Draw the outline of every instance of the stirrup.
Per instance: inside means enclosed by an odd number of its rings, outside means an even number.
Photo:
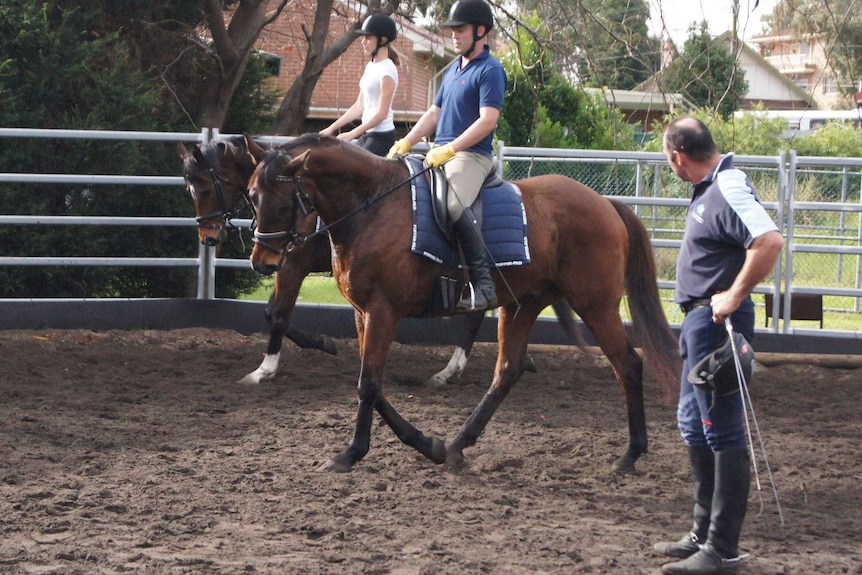
[[[477,306],[477,291],[472,282],[467,282],[466,286],[469,286],[469,297],[464,297],[460,298],[455,307],[455,311],[466,312],[472,312],[485,311],[496,306],[496,297],[488,298],[484,291],[480,292],[484,300],[484,305],[480,306]]]
[[[467,282],[467,287],[468,285],[470,294],[468,298],[461,297],[456,304],[455,309],[457,311],[473,312],[480,310],[476,306],[476,291],[472,282]]]

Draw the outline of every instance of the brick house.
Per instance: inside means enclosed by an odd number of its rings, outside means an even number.
[[[420,27],[395,14],[394,18],[398,27],[398,37],[393,44],[400,57],[398,86],[393,105],[396,124],[403,125],[415,122],[429,106],[436,92],[441,71],[456,56],[448,39]],[[359,93],[358,83],[368,59],[364,54],[357,38],[335,62],[327,66],[313,93],[307,124],[308,131],[319,129],[338,117],[354,103]],[[315,5],[311,2],[298,4],[265,29],[256,45],[258,49],[279,60],[278,74],[273,80],[281,93],[285,93],[301,70],[307,47],[302,27],[312,30]],[[364,17],[366,7],[361,3],[349,0],[336,0],[330,27],[330,41],[334,41],[352,25]]]

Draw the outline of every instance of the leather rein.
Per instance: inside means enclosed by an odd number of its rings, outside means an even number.
[[[432,169],[429,165],[402,181],[380,194],[366,200],[361,205],[329,224],[318,227],[312,234],[301,234],[293,230],[289,230],[273,232],[261,232],[255,228],[253,242],[275,253],[280,256],[279,264],[280,268],[287,254],[306,243],[315,237],[328,232],[333,227],[363,211],[419,176],[424,174]],[[295,206],[302,210],[303,216],[307,216],[316,210],[311,199],[302,186],[300,175],[292,176],[277,176],[275,181],[293,184],[296,201]],[[280,249],[271,242],[287,239],[284,248]]]

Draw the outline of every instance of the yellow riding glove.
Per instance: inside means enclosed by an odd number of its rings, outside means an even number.
[[[456,152],[451,144],[446,144],[446,145],[434,147],[428,151],[425,157],[425,162],[432,167],[439,167],[454,156]]]
[[[407,138],[403,138],[395,142],[395,143],[390,149],[387,155],[387,159],[391,159],[397,155],[404,155],[411,151],[412,145]]]

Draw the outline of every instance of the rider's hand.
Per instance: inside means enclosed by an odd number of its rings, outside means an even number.
[[[432,167],[438,167],[453,157],[456,153],[451,143],[442,146],[438,146],[433,148],[428,151],[425,157],[425,162]]]
[[[387,155],[387,159],[391,159],[397,155],[405,155],[411,150],[412,146],[411,142],[406,138],[402,138],[395,143],[390,149]]]

